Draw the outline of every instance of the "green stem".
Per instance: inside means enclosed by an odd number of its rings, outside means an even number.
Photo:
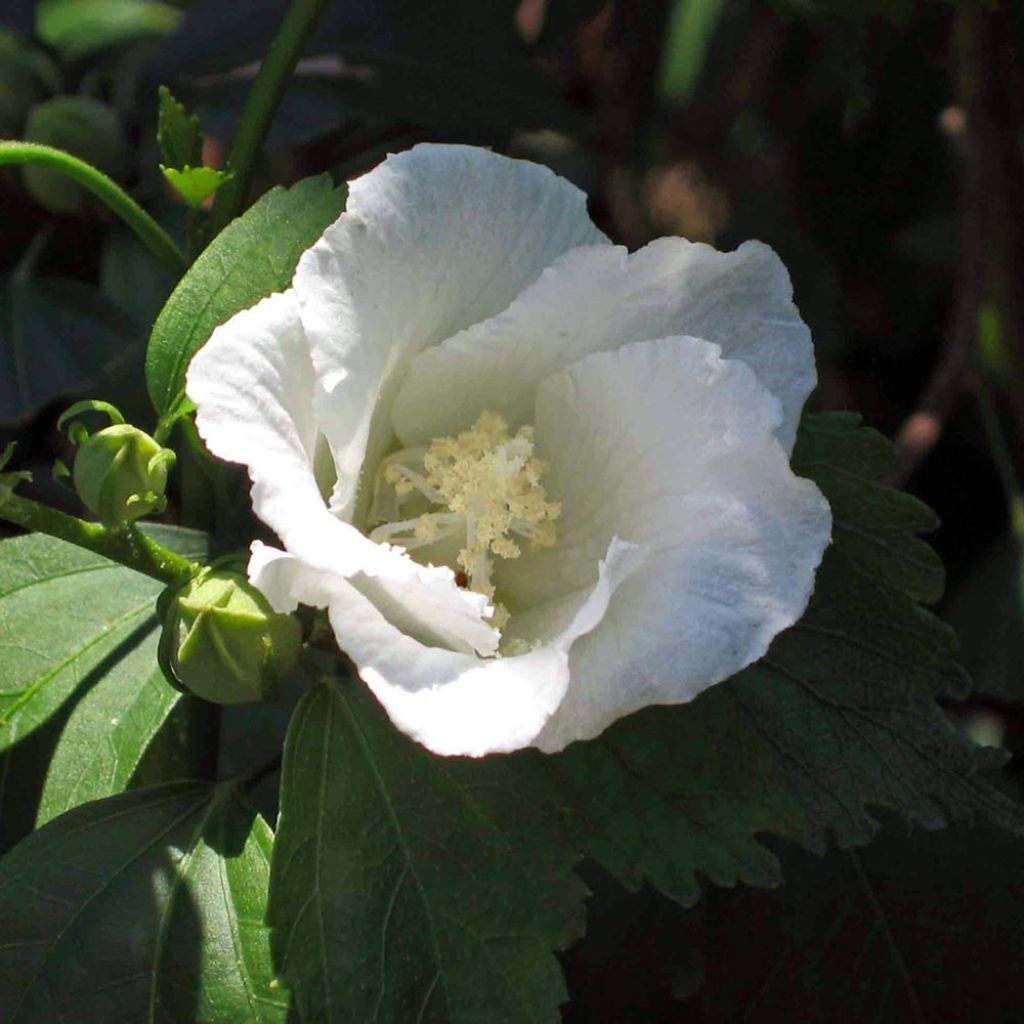
[[[0,166],[10,164],[35,164],[47,167],[71,178],[89,190],[101,200],[131,228],[159,262],[178,279],[188,266],[185,255],[158,223],[115,182],[96,168],[64,151],[36,143],[16,141],[0,141]]]
[[[234,176],[217,191],[207,230],[207,240],[212,239],[235,217],[240,213],[251,186],[257,160],[273,118],[307,38],[328,0],[293,0],[255,78],[244,108],[239,126],[232,144],[228,165]]]
[[[37,531],[81,547],[165,583],[185,582],[198,568],[194,563],[157,543],[132,525],[112,530],[95,523],[90,523],[37,502],[14,494],[9,486],[0,486],[0,518],[27,529]]]

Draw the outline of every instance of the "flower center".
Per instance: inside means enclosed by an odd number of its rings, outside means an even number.
[[[454,560],[472,590],[493,598],[493,558],[516,559],[522,554],[521,541],[536,549],[553,545],[556,535],[555,524],[562,507],[549,501],[541,479],[546,467],[535,455],[533,427],[523,425],[512,436],[502,416],[484,411],[470,430],[453,437],[438,438],[425,448],[403,449],[384,460],[379,466],[371,519],[379,524],[369,534],[371,540],[390,543],[411,550],[448,542],[460,545]],[[496,604],[492,622],[500,630],[508,620],[508,611]],[[384,494],[384,484],[391,488],[391,494]]]

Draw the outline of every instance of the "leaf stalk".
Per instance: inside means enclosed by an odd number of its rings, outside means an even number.
[[[177,279],[187,270],[188,262],[184,253],[158,223],[112,179],[88,163],[60,149],[36,143],[17,141],[0,141],[0,165],[37,164],[64,174],[92,192],[134,232],[160,264]]]

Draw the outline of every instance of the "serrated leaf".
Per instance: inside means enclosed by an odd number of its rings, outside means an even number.
[[[36,34],[68,60],[77,60],[106,49],[142,38],[164,35],[174,30],[183,14],[173,6],[153,0],[41,0],[36,6]]]
[[[161,172],[190,208],[197,209],[225,183],[233,177],[233,172],[202,166],[195,167],[185,166],[180,170],[161,165]]]
[[[178,284],[154,325],[147,354],[146,374],[149,393],[159,414],[170,418],[184,410],[184,376],[191,357],[206,342],[214,328],[238,311],[250,307],[265,296],[289,287],[300,254],[314,243],[326,227],[342,213],[347,193],[345,187],[335,187],[329,175],[308,178],[289,189],[279,187],[270,191],[215,238]]]
[[[39,802],[38,817],[41,822],[75,804],[124,789],[148,745],[181,696],[165,682],[157,669],[155,600],[162,588],[161,584],[82,549],[42,535],[33,534],[0,541],[0,797],[4,804],[18,799],[20,779],[8,769],[17,765],[18,749],[39,730],[54,728],[46,778],[26,780]],[[156,540],[191,557],[203,557],[206,547],[205,535],[169,527],[147,527]]]
[[[395,730],[361,682],[328,680],[308,694],[298,708],[285,747],[280,818],[272,872],[270,910],[275,958],[293,987],[303,1019],[328,1024],[343,1022],[557,1022],[565,991],[553,952],[580,935],[583,886],[570,872],[575,857],[544,810],[521,789],[506,759],[472,762],[434,757]]]
[[[794,457],[795,469],[815,480],[829,499],[835,518],[833,541],[819,570],[814,597],[804,619],[777,638],[764,659],[732,680],[711,688],[692,704],[669,709],[650,709],[619,723],[595,741],[575,745],[550,763],[549,771],[565,773],[568,804],[582,813],[581,839],[589,852],[626,885],[636,886],[644,879],[685,904],[699,897],[698,872],[717,884],[774,885],[779,881],[778,862],[754,837],[763,832],[789,838],[820,852],[830,833],[845,847],[868,843],[878,825],[867,806],[887,808],[932,827],[948,819],[982,817],[1024,834],[1023,810],[995,790],[983,775],[1002,762],[998,754],[972,746],[944,718],[936,698],[963,696],[967,679],[953,659],[956,643],[950,630],[914,602],[917,597],[937,598],[942,579],[939,561],[913,531],[932,526],[935,518],[918,502],[879,485],[876,478],[889,470],[890,449],[880,435],[859,427],[857,417],[829,415],[806,418]]]
[[[198,116],[188,114],[184,106],[173,95],[167,87],[162,85],[159,89],[159,107],[157,137],[158,144],[165,163],[170,168],[181,168],[198,165],[201,159],[202,149],[202,140]]]
[[[108,1024],[129,1020],[158,1024],[239,1024],[275,1024],[287,1018],[287,999],[271,970],[268,933],[263,923],[272,836],[266,824],[238,798],[236,785],[185,782],[128,793],[87,804],[59,817],[26,839],[0,862],[0,1017],[8,1024],[49,1024],[61,1020]]]

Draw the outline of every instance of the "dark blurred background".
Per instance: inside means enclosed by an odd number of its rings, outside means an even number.
[[[1019,311],[1024,192],[1024,4],[901,0],[628,0],[339,0],[328,7],[273,126],[257,190],[325,170],[349,178],[418,140],[467,141],[547,163],[590,193],[593,216],[612,238],[633,247],[673,233],[728,249],[751,236],[772,244],[792,271],[796,300],[816,339],[820,384],[813,407],[854,410],[898,444],[892,479],[936,508],[943,524],[932,539],[950,569],[948,595],[939,611],[958,629],[979,693],[949,714],[976,739],[1021,754],[1024,738],[1024,655],[1020,473],[1024,468],[1024,351]],[[252,76],[286,6],[283,0],[164,2],[140,0],[6,0],[0,15],[0,137],[25,137],[69,148],[115,176],[170,230],[186,240],[190,219],[159,176],[155,132],[158,85],[165,84],[203,120],[206,163],[221,165]],[[72,500],[47,480],[53,460],[66,454],[53,425],[75,396],[107,397],[142,425],[153,424],[140,373],[147,332],[171,285],[132,237],[81,191],[46,173],[0,171],[0,447],[13,438],[53,502]],[[779,912],[764,902],[731,909],[732,894],[713,894],[699,917],[670,910],[650,893],[628,896],[594,872],[593,937],[566,958],[576,1020],[934,1019],[891,1002],[893,1016],[819,1016],[715,1016],[706,996],[691,998],[710,979],[729,985],[684,938],[716,909],[714,942],[724,949],[744,939],[736,922],[772,918],[776,931],[750,941],[778,942]],[[791,905],[784,914],[790,939],[800,915]]]

